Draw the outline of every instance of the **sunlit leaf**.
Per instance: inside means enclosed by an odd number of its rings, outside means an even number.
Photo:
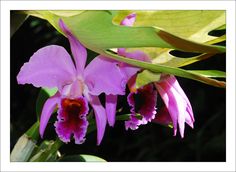
[[[187,70],[192,73],[201,75],[206,77],[219,78],[226,78],[226,73],[222,71],[214,70]]]
[[[50,13],[60,16],[67,17],[69,17],[77,15],[83,12],[84,11],[74,10],[50,10]]]
[[[135,21],[134,26],[156,26],[160,27],[169,32],[178,36],[194,41],[207,44],[212,44],[220,42],[225,40],[225,36],[220,39],[216,37],[208,35],[209,32],[213,30],[218,30],[226,28],[225,11],[221,10],[170,10],[172,11],[164,10],[158,11],[119,11],[113,20],[115,23],[119,24],[122,19],[127,15],[133,12],[137,13],[136,23]],[[160,48],[153,47],[149,48],[144,48],[140,49],[146,53],[153,59],[153,63],[156,63],[165,65],[178,67],[183,66],[202,60],[206,59],[206,55],[191,57],[193,58],[181,58],[173,56],[169,52],[173,49],[167,48],[166,49]],[[211,55],[207,55],[208,58],[213,56]]]
[[[155,82],[160,80],[161,74],[159,73],[154,73],[147,70],[146,70],[142,71],[143,72],[137,74],[136,83],[136,87],[139,88],[150,83]]]
[[[79,14],[68,17],[60,16],[50,12],[51,11],[37,11],[41,16],[49,21],[56,29],[60,31],[58,24],[59,19],[61,18],[75,35],[76,35],[83,44],[90,49],[98,53],[102,50],[110,48],[129,47],[157,47],[177,49],[187,51],[215,53],[224,52],[225,48],[221,46],[210,46],[197,43],[183,39],[165,31],[157,27],[127,27],[116,25],[112,23],[113,14],[116,14],[111,11],[85,11]]]
[[[216,30],[225,30],[226,28],[226,24],[223,24],[223,25],[215,29]]]
[[[190,39],[191,40],[203,43],[204,42],[214,39],[216,37],[208,36],[208,32],[223,26],[226,22],[225,15],[225,10],[164,10],[148,11],[144,10],[140,11],[130,11],[120,10],[117,14],[113,20],[118,25],[122,19],[126,16],[131,13],[135,12],[137,16],[135,21],[134,26],[156,26],[164,29],[164,30],[181,37]]]
[[[207,59],[214,56],[215,54],[205,54],[198,55],[191,57],[187,58],[177,57],[174,56],[169,53],[172,50],[166,49],[162,49],[162,50],[159,55],[157,51],[156,54],[153,49],[145,48],[142,49],[145,53],[150,54],[151,51],[152,53],[152,57],[154,57],[154,59],[152,61],[153,63],[158,64],[167,65],[165,66],[180,67],[185,66],[199,61]],[[225,41],[226,39],[226,35],[223,35],[219,37],[212,40],[206,42],[206,44],[214,44]]]

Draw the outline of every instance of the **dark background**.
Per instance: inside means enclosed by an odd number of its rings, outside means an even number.
[[[89,154],[101,157],[108,161],[126,161],[130,162],[135,161],[182,161],[186,162],[191,161],[226,161],[226,90],[221,88],[217,88],[200,83],[195,81],[182,78],[178,78],[179,82],[192,104],[195,117],[195,128],[193,129],[186,125],[185,134],[185,138],[181,139],[179,134],[174,138],[172,129],[156,124],[152,123],[142,126],[137,130],[133,131],[125,131],[124,122],[118,121],[113,128],[107,126],[106,133],[100,146],[96,146],[96,131],[88,135],[85,143],[81,145],[77,145],[72,142],[63,146],[60,150],[62,154],[70,155],[79,154]],[[55,44],[63,46],[70,52],[68,40],[58,33],[50,24],[43,20],[33,17],[29,17],[19,29],[15,33],[11,38],[11,104],[11,150],[18,139],[36,120],[35,108],[36,100],[39,90],[31,85],[18,85],[16,81],[16,77],[22,65],[27,62],[34,52],[43,47],[48,45]],[[225,54],[220,54],[202,62],[199,62],[185,67],[185,69],[216,69],[225,71]],[[45,139],[56,139],[56,134],[52,124],[49,124],[46,130]],[[124,111],[128,110],[125,98],[119,97],[119,107],[124,106]],[[91,58],[97,55],[89,50],[88,56]],[[212,34],[222,35],[222,32],[216,32]]]

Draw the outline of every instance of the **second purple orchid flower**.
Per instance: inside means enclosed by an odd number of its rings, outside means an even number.
[[[177,133],[177,125],[179,126],[180,134],[183,139],[184,135],[185,122],[193,129],[194,118],[192,108],[190,103],[187,97],[174,76],[162,74],[161,76],[161,80],[155,83],[149,84],[137,89],[136,86],[136,80],[137,72],[142,69],[119,62],[119,66],[121,71],[125,74],[128,82],[127,83],[129,86],[130,92],[127,98],[127,100],[131,108],[131,115],[129,120],[125,121],[125,125],[126,129],[130,129],[135,130],[141,125],[147,124],[149,122],[155,122],[167,125],[173,125],[174,131],[174,137]],[[151,59],[144,53],[140,51],[128,52],[123,48],[119,48],[117,54],[125,57],[148,62],[151,62]],[[136,19],[136,14],[132,13],[122,20],[120,24],[126,26],[133,26]],[[165,104],[165,111],[157,112],[156,107],[158,91]],[[136,113],[137,114],[141,115],[142,119],[140,117],[136,117]],[[115,119],[115,117],[110,116],[110,118]],[[113,113],[109,115],[114,115]]]

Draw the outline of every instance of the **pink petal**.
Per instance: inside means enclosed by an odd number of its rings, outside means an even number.
[[[49,98],[48,98],[43,107],[40,119],[40,123],[39,132],[42,138],[43,138],[43,135],[48,122],[54,110],[59,102],[60,98],[60,94],[58,93],[55,94],[55,95]]]
[[[133,59],[142,61],[149,62],[151,61],[149,57],[144,53],[140,51],[126,52],[127,51],[123,48],[119,48],[118,50],[118,54],[125,57]],[[136,74],[140,69],[140,68],[124,63],[119,63],[119,65],[121,69],[125,74],[128,81],[134,74]]]
[[[84,117],[79,120],[81,120],[80,124],[77,129],[77,130],[74,131],[74,136],[75,142],[76,144],[80,144],[84,143],[86,134],[87,132],[87,128],[89,124],[86,118],[87,117]]]
[[[116,109],[117,101],[117,95],[106,95],[106,111],[108,123],[110,126],[114,126],[115,122]]]
[[[70,128],[69,127],[66,122],[62,121],[56,121],[54,125],[55,127],[56,132],[61,141],[65,142],[66,143],[70,142],[70,140],[72,132]]]
[[[140,97],[138,98],[142,99],[141,102],[145,102],[140,106],[140,108],[138,112],[140,114],[144,117],[143,118],[142,120],[144,124],[145,124],[155,118],[156,112],[157,95],[157,91],[153,89],[153,85],[151,84],[149,84],[143,87],[138,89],[138,94]]]
[[[75,98],[82,96],[83,92],[84,85],[81,80],[76,79],[73,83],[66,85],[63,87],[61,94],[66,97]]]
[[[177,126],[178,116],[176,114],[175,110],[176,106],[176,102],[174,101],[173,103],[170,99],[168,94],[166,90],[165,90],[158,84],[156,84],[156,87],[168,110],[170,114],[173,124],[174,132],[174,137],[177,133]]]
[[[81,117],[83,118],[79,118],[76,123],[77,123],[77,125],[75,129],[72,129],[68,123],[69,122],[60,120],[58,121],[54,124],[55,126],[56,133],[57,133],[59,138],[64,142],[66,143],[70,142],[71,135],[73,134],[74,136],[75,142],[76,144],[80,144],[84,143],[87,130],[88,125],[88,121],[87,121],[86,117]]]
[[[141,124],[142,126],[142,121],[138,119],[136,119],[138,118],[134,116],[136,115],[131,114],[130,119],[127,121],[125,121],[125,129],[128,130],[129,129],[134,130],[138,129]]]
[[[99,98],[96,96],[91,95],[90,98],[90,103],[94,110],[96,120],[97,130],[97,145],[100,145],[101,142],[105,132],[106,122],[107,121],[106,117],[106,113],[104,108],[101,104]]]
[[[124,96],[125,92],[125,88],[127,80],[126,80],[124,75],[120,69],[117,65],[117,62],[111,60],[107,58],[102,56],[98,56],[93,60],[89,63],[85,70],[84,74],[85,78],[85,82],[89,89],[91,95],[98,95],[104,92],[107,95],[111,95],[109,94],[115,95],[119,94]]]
[[[67,37],[70,43],[71,49],[75,62],[78,73],[82,73],[84,69],[86,63],[87,57],[87,53],[86,49],[79,41],[71,32],[69,29],[61,19],[59,21],[59,25],[60,27]]]
[[[167,81],[168,83],[169,81],[169,84],[173,86],[175,89],[187,103],[187,110],[191,118],[191,121],[195,122],[194,121],[194,117],[193,112],[190,101],[189,100],[185,93],[179,84],[176,78],[174,77],[176,76],[170,75],[172,76],[168,76]]]
[[[71,82],[72,82],[76,75],[76,71],[73,63],[70,56],[64,48],[60,46],[52,45],[51,46],[47,46],[40,49],[35,53],[33,55],[30,59],[29,62],[24,64],[21,69],[17,77],[18,84],[32,84],[36,87],[47,87],[51,88],[56,87],[60,90],[61,90],[63,86]]]
[[[175,135],[177,130],[177,123],[178,123],[180,131],[180,134],[183,139],[184,135],[185,123],[186,121],[192,128],[193,126],[193,122],[189,117],[192,115],[188,113],[188,102],[186,102],[185,98],[175,89],[179,89],[173,86],[173,84],[171,85],[169,81],[168,83],[168,79],[163,81],[158,84],[156,84],[158,90],[165,104],[168,109],[174,125],[174,129]],[[167,96],[168,98],[168,99],[166,98]]]
[[[136,19],[136,14],[134,13],[132,13],[130,14],[123,19],[120,24],[120,25],[129,26],[133,26],[134,23]]]

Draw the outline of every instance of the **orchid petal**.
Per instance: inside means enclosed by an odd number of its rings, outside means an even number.
[[[73,80],[76,75],[76,71],[70,56],[64,48],[60,46],[52,45],[51,46],[47,46],[38,50],[37,52],[33,54],[28,63],[25,63],[22,67],[17,77],[18,84],[32,84],[36,87],[48,87],[50,88],[57,87],[60,91],[64,85],[73,81]]]
[[[136,14],[134,13],[132,13],[130,14],[123,19],[120,24],[120,25],[129,26],[133,26],[134,23],[136,19]]]
[[[103,56],[99,56],[89,63],[84,72],[85,82],[89,89],[91,95],[98,95],[102,93],[103,92],[107,95],[113,94],[114,95],[124,95],[125,93],[125,86],[127,82],[123,73],[117,65],[117,62],[111,60]]]
[[[167,93],[159,84],[156,84],[156,88],[157,88],[159,93],[161,96],[161,97],[163,100],[170,114],[171,118],[173,122],[174,132],[174,136],[176,136],[177,132],[177,124],[178,116],[174,114],[176,113],[174,108],[176,108],[176,104],[175,102],[171,102],[171,101],[168,94]]]
[[[43,135],[48,122],[54,110],[59,102],[60,98],[60,94],[57,92],[55,95],[49,98],[48,98],[43,107],[40,119],[40,123],[39,132],[41,136],[42,139],[43,137]]]
[[[129,52],[125,52],[127,51],[123,48],[119,48],[118,50],[118,54],[127,58],[129,58],[142,61],[149,62],[150,62],[150,58],[143,52],[136,50],[138,51]],[[126,74],[126,79],[128,80],[135,74],[140,70],[140,68],[133,66],[130,65],[125,63],[120,63],[120,67],[122,71]]]
[[[105,132],[106,122],[107,121],[106,117],[106,113],[104,108],[101,104],[99,98],[96,96],[90,95],[90,103],[94,110],[96,120],[97,130],[97,145],[100,145],[101,142]]]
[[[78,129],[74,132],[74,136],[75,142],[76,144],[80,144],[84,143],[87,130],[87,128],[89,124],[86,118],[87,117],[84,117],[80,119],[81,121],[79,128],[79,131]]]
[[[159,92],[165,104],[169,111],[171,117],[173,121],[174,127],[174,135],[176,135],[177,127],[177,121],[178,123],[181,137],[183,138],[184,136],[185,122],[191,126],[192,128],[193,126],[193,122],[191,118],[191,114],[188,113],[188,103],[185,99],[177,90],[179,88],[175,88],[174,85],[169,82],[168,78],[163,81],[157,84],[156,85]],[[168,97],[168,100],[165,98]]]
[[[115,122],[116,109],[117,101],[117,95],[106,95],[106,111],[108,123],[110,126],[114,126]]]
[[[76,98],[82,96],[83,91],[83,87],[84,87],[82,82],[79,80],[77,79],[72,83],[64,86],[61,93],[62,95],[63,96],[72,98]]]
[[[129,120],[125,122],[126,129],[129,128],[133,129],[133,130],[138,128],[139,125],[143,125],[146,124],[154,119],[156,114],[156,105],[157,95],[157,91],[153,89],[153,85],[151,84],[149,84],[145,86],[138,89],[134,92],[129,93],[128,97],[127,98],[128,103],[131,108],[131,115]],[[135,114],[140,114],[142,117],[142,119],[137,119],[135,116]]]
[[[180,134],[182,138],[184,137],[185,121],[186,105],[186,101],[185,103],[179,95],[177,91],[173,88],[170,89],[172,90],[170,94],[168,94],[171,100],[172,98],[173,102],[175,101],[176,105],[176,109],[175,113],[179,114],[178,115],[178,124],[180,132]],[[174,99],[175,97],[175,100]],[[173,115],[173,112],[172,113]]]
[[[70,142],[71,135],[73,135],[76,144],[82,144],[87,139],[85,138],[86,134],[88,125],[88,121],[87,121],[86,117],[81,117],[83,118],[78,118],[77,123],[78,124],[72,131],[72,129],[68,123],[68,122],[60,120],[58,121],[54,124],[55,128],[57,134],[60,139],[61,140],[66,143]]]
[[[194,121],[194,117],[193,112],[190,101],[189,100],[185,93],[179,84],[176,78],[174,77],[176,76],[170,75],[172,76],[168,76],[168,78],[167,83],[168,81],[171,86],[172,84],[175,89],[187,103],[187,110],[190,116],[192,121]]]
[[[59,25],[60,27],[67,37],[70,43],[72,53],[75,61],[76,67],[78,73],[82,73],[84,69],[86,63],[87,57],[87,53],[86,49],[79,41],[71,32],[62,20],[60,18],[59,23]]]
[[[125,129],[128,130],[128,129],[135,130],[139,128],[139,126],[143,124],[141,120],[137,119],[134,114],[131,114],[130,117],[131,118],[127,121],[125,121]]]

